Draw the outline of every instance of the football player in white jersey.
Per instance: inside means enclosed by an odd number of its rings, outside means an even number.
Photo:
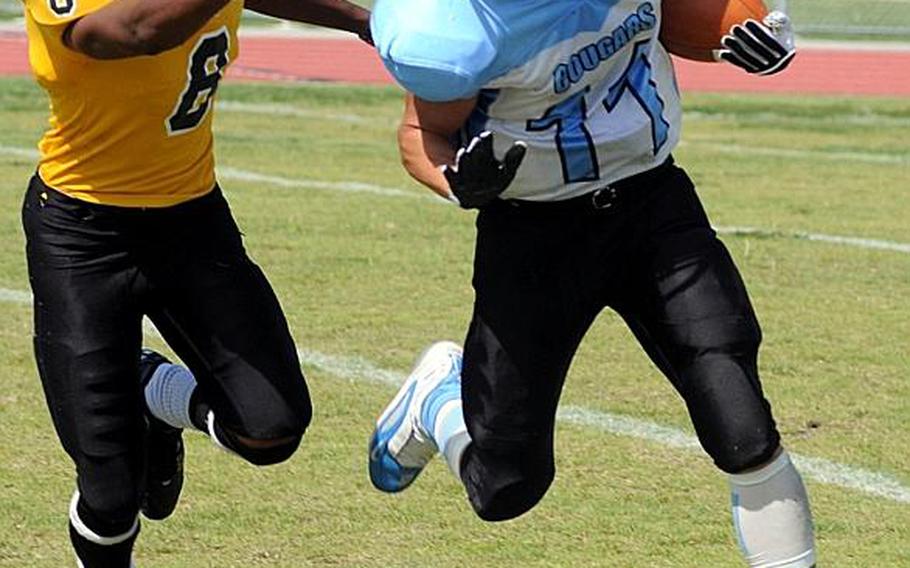
[[[374,486],[389,493],[406,489],[437,451],[442,453],[480,518],[492,521],[514,518],[532,508],[546,492],[554,476],[554,420],[563,381],[579,342],[604,306],[616,310],[685,401],[702,446],[730,481],[735,526],[744,556],[752,567],[808,568],[816,564],[811,514],[803,482],[781,445],[769,404],[762,394],[756,363],[761,333],[740,275],[724,245],[716,237],[687,175],[670,155],[680,136],[681,106],[670,57],[659,42],[660,0],[379,0],[373,9],[372,30],[377,49],[390,72],[409,92],[398,139],[407,172],[436,192],[468,209],[479,209],[474,271],[475,306],[464,347],[446,341],[432,345],[379,419],[370,441],[369,470]],[[719,57],[758,75],[783,70],[795,53],[787,19],[779,14],[732,30]]]

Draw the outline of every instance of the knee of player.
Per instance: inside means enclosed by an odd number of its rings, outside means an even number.
[[[138,513],[141,490],[140,472],[133,460],[134,456],[95,460],[87,458],[82,460],[78,466],[79,478],[77,495],[80,512],[87,513],[91,518],[115,524],[131,523]]]
[[[728,473],[738,473],[769,461],[780,444],[780,437],[773,420],[768,402],[763,397],[755,366],[750,363],[723,356],[706,358],[699,365],[701,374],[689,377],[691,384],[696,386],[683,390],[694,425],[704,448],[720,469]]]
[[[214,413],[209,414],[208,432],[216,444],[236,454],[250,463],[259,466],[273,465],[287,460],[295,453],[310,422],[312,414],[309,403],[296,407],[274,407],[268,411],[264,411],[248,414],[233,422],[224,422]]]
[[[755,437],[739,440],[732,438],[710,453],[717,467],[728,474],[738,474],[758,468],[771,461],[780,449],[780,438],[775,434],[773,435]]]
[[[254,438],[237,435],[233,436],[233,448],[240,456],[253,465],[262,466],[274,465],[286,461],[295,453],[301,442],[303,434],[302,430],[296,434],[275,438]]]
[[[475,444],[463,462],[461,472],[475,513],[484,521],[495,522],[516,518],[533,508],[547,492],[555,477],[555,468],[550,444],[515,445],[510,452],[501,447],[495,450],[486,450],[479,448]]]
[[[538,471],[527,475],[524,479],[500,489],[486,498],[471,499],[475,512],[480,519],[489,522],[497,522],[509,520],[519,517],[537,505],[547,492],[554,479],[554,471],[552,469]]]
[[[107,492],[99,492],[86,496],[76,492],[71,502],[69,514],[71,524],[79,530],[84,537],[94,540],[93,535],[100,535],[99,538],[125,535],[135,531],[139,510],[137,491],[120,491],[115,490]]]

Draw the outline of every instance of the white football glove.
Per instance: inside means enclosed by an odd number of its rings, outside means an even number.
[[[785,69],[796,55],[794,35],[790,18],[781,11],[772,11],[760,23],[752,18],[741,24],[734,25],[722,39],[723,49],[718,50],[714,56],[719,60],[726,61],[743,69],[749,73],[763,76],[775,74]]]

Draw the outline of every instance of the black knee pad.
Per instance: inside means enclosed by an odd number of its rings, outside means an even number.
[[[553,474],[545,475],[538,474],[532,478],[527,478],[520,482],[503,487],[490,497],[483,501],[471,499],[472,505],[478,517],[487,522],[497,522],[509,520],[516,518],[532,509],[543,497],[546,493],[553,480]]]
[[[461,476],[466,487],[470,502],[476,513],[481,519],[492,522],[513,519],[530,510],[543,498],[553,481],[555,474],[552,452],[536,447],[525,448],[526,451],[494,452],[482,450],[476,443],[469,446],[462,461]]]
[[[714,458],[714,461],[718,468],[727,473],[732,474],[737,474],[764,465],[770,461],[780,446],[780,442],[779,437],[769,437],[765,439],[754,443],[745,451],[741,450],[730,452]]]
[[[237,407],[219,410],[215,407],[216,422],[222,422],[231,432],[243,437],[258,440],[272,440],[302,435],[310,424],[312,417],[312,406],[308,398],[283,397],[252,403],[248,402],[241,407],[243,411],[237,411]]]
[[[83,524],[93,532],[104,537],[114,537],[127,533],[135,524],[139,511],[138,505],[133,502],[116,503],[110,502],[101,504],[101,508],[97,508],[87,503],[82,496],[76,504],[76,513]]]
[[[77,505],[77,514],[93,532],[106,536],[118,535],[127,531],[134,523],[139,511],[141,465],[135,456],[118,456],[113,458],[97,459],[84,457],[77,466],[80,498]]]
[[[220,426],[216,421],[215,427],[218,440],[226,447],[253,465],[262,466],[273,465],[286,461],[295,453],[301,442],[303,434],[302,432],[277,438],[284,441],[280,443],[259,448],[250,446],[243,443],[236,434]],[[248,436],[247,439],[257,439]],[[268,440],[261,440],[267,443]]]
[[[763,395],[752,358],[721,351],[699,356],[688,373],[685,380],[690,383],[685,396],[692,420],[702,446],[720,469],[728,473],[738,473],[765,463],[770,459],[780,444],[780,437],[772,416],[770,405]]]
[[[244,448],[242,456],[253,465],[262,466],[274,465],[288,460],[296,451],[300,444],[302,439],[302,435],[293,438],[289,441],[267,448]]]
[[[227,415],[228,419],[222,421],[222,416],[215,411],[215,433],[219,442],[252,464],[260,466],[277,464],[286,460],[295,452],[312,417],[312,408],[308,400],[287,400],[275,401],[269,405],[263,405],[244,415],[236,416]],[[242,440],[261,442],[269,447],[251,447]],[[281,443],[269,443],[280,439]]]

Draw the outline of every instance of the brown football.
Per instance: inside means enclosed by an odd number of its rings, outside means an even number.
[[[714,61],[714,51],[721,48],[721,40],[735,24],[741,23],[751,18],[760,21],[767,15],[768,11],[762,0],[662,0],[662,26],[659,39],[669,52],[683,58],[698,61]]]

